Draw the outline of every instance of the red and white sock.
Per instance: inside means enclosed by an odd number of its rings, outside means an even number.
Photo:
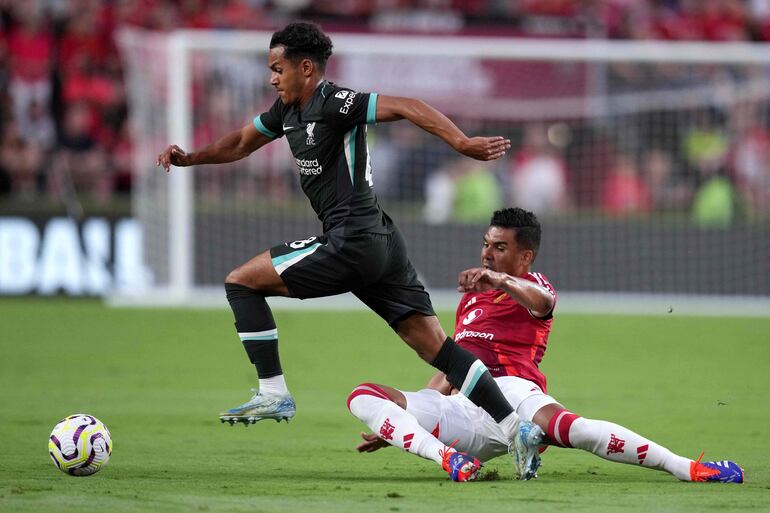
[[[572,413],[565,409],[553,416],[548,427],[548,435],[551,440],[562,447],[573,447],[588,451],[604,459],[621,463],[632,464],[666,471],[683,481],[690,481],[690,464],[692,460],[682,457],[622,426],[609,422],[583,418]]]
[[[422,428],[415,417],[392,401],[382,389],[373,384],[366,383],[358,386],[349,395],[347,403],[351,413],[369,427],[374,433],[391,445],[433,461],[442,465],[442,454],[446,449],[445,445],[429,432]]]

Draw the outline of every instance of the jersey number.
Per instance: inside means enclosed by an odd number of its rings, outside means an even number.
[[[293,249],[300,249],[304,248],[313,242],[318,238],[314,236],[311,237],[307,239],[294,241],[288,244]]]

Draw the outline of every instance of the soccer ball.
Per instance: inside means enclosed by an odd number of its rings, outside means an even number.
[[[110,432],[103,423],[91,415],[79,413],[64,418],[54,427],[49,440],[49,451],[52,461],[61,471],[74,476],[88,476],[98,471],[108,463],[112,450],[112,444]]]

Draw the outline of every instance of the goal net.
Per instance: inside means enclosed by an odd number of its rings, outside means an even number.
[[[478,263],[481,236],[493,209],[516,205],[535,211],[543,224],[543,242],[534,268],[546,274],[558,290],[581,298],[663,296],[770,300],[770,54],[767,45],[417,37],[332,34],[336,52],[327,65],[327,79],[358,90],[422,98],[448,115],[469,135],[505,135],[512,140],[511,152],[497,162],[481,163],[459,156],[441,141],[404,121],[374,125],[369,130],[375,193],[406,236],[411,258],[430,290],[453,290],[458,271]],[[165,297],[171,302],[192,303],[214,290],[218,303],[224,302],[221,284],[228,271],[273,245],[318,234],[322,228],[299,187],[297,172],[285,139],[272,142],[245,160],[227,165],[175,169],[167,175],[154,165],[156,156],[168,143],[196,149],[249,122],[275,100],[266,63],[269,33],[182,31],[165,34],[126,29],[118,38],[125,66],[134,149],[133,213],[143,226],[146,263],[154,272],[154,286],[135,293],[138,299]]]

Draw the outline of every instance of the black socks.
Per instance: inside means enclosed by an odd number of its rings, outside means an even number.
[[[236,328],[250,361],[255,365],[259,379],[265,379],[283,374],[278,353],[278,336],[273,316],[264,296],[254,289],[238,284],[226,283],[225,288],[228,301],[234,314]]]
[[[475,404],[489,413],[498,423],[512,413],[513,409],[501,391],[488,370],[480,360],[469,351],[457,345],[451,338],[447,338],[441,348],[432,365],[446,374],[448,381]]]

